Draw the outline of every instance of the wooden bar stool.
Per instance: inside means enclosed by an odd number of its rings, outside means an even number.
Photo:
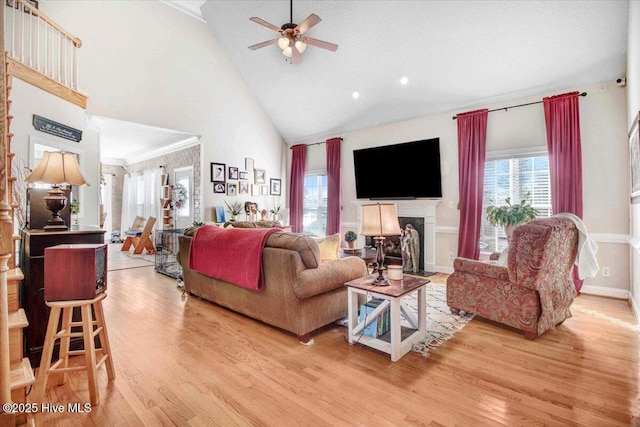
[[[88,384],[91,406],[100,404],[97,386],[97,370],[102,364],[106,364],[107,375],[109,380],[116,379],[102,306],[102,300],[106,297],[106,293],[102,293],[95,298],[90,300],[50,301],[45,303],[51,308],[43,350],[35,388],[35,401],[41,403],[45,394],[49,375],[59,373],[58,385],[65,384],[67,377],[67,372],[83,370],[87,371]],[[69,350],[70,340],[73,337],[84,337],[84,350]],[[85,355],[85,366],[69,367],[69,356]],[[56,339],[60,339],[60,353],[59,358],[53,365],[51,361],[54,345]],[[80,307],[81,313],[81,322],[76,322],[71,321],[74,307]],[[101,348],[96,348],[94,340],[96,334],[99,338]],[[82,331],[71,332],[73,327],[82,329]],[[96,351],[103,353],[98,361]],[[61,328],[58,330],[61,312],[62,316]],[[95,321],[92,312],[92,307],[95,314]]]

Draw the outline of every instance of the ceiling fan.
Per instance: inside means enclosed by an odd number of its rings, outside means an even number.
[[[280,37],[250,46],[249,49],[255,50],[273,44],[277,44],[285,57],[290,58],[292,64],[296,64],[300,62],[302,53],[306,50],[307,44],[329,50],[336,51],[339,45],[306,36],[304,33],[321,21],[320,17],[314,14],[310,15],[299,24],[293,23],[292,4],[293,0],[290,0],[290,22],[283,24],[280,28],[258,17],[251,17],[250,20],[273,30],[279,33]]]

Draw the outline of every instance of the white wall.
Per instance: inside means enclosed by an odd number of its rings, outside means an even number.
[[[626,167],[628,160],[626,136],[626,90],[617,86],[614,80],[551,93],[494,104],[477,106],[491,109],[541,100],[545,96],[577,90],[588,92],[588,97],[580,98],[581,130],[583,154],[584,220],[590,232],[599,244],[600,250],[598,256],[600,265],[610,267],[611,277],[598,277],[586,280],[583,291],[627,298],[629,288],[629,266],[626,241],[629,232],[628,195],[628,175]],[[441,271],[450,271],[449,252],[457,253],[457,230],[459,219],[458,200],[457,129],[451,113],[442,114],[350,132],[340,135],[327,135],[327,137],[343,136],[341,159],[342,171],[343,229],[352,229],[357,221],[357,206],[350,201],[356,200],[352,153],[354,149],[439,137],[441,150],[443,198],[437,207],[437,221],[436,264]],[[546,135],[543,108],[542,104],[489,113],[486,147],[488,151],[541,146],[546,146]],[[308,147],[308,169],[324,169],[324,145]],[[402,173],[398,170],[397,179],[402,180]]]
[[[72,104],[22,81],[14,77],[10,97],[12,101],[10,112],[14,117],[11,123],[11,131],[14,135],[11,148],[15,155],[13,168],[20,168],[29,167],[29,142],[35,138],[40,139],[39,143],[49,145],[67,151],[79,152],[80,165],[82,173],[89,185],[80,187],[80,207],[79,222],[81,226],[98,225],[99,205],[98,201],[99,193],[99,146],[97,132],[87,128],[84,110]],[[82,140],[78,143],[41,132],[34,129],[32,122],[34,114],[83,131]],[[20,184],[16,183],[14,190],[18,190]]]
[[[627,127],[630,128],[640,109],[640,94],[638,91],[640,88],[640,3],[635,1],[629,1],[628,22],[628,39],[627,72],[628,104]],[[636,318],[640,318],[640,204],[632,204],[628,207],[631,213],[631,246],[630,250],[631,262],[631,295],[632,305],[636,314]]]
[[[285,155],[286,145],[247,87],[206,24],[158,1],[83,1],[41,0],[40,9],[83,42],[79,62],[79,83],[81,90],[89,96],[86,113],[90,114],[177,130],[200,135],[203,148],[202,168],[203,220],[211,220],[211,206],[220,205],[229,197],[214,196],[209,174],[209,162],[219,162],[244,169],[244,157],[255,158],[255,167],[267,170],[267,184],[269,178],[282,178],[285,186]],[[264,207],[271,198],[249,198]]]

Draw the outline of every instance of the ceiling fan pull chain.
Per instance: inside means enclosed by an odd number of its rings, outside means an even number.
[[[290,0],[290,23],[293,23],[293,19],[292,6],[293,0]]]

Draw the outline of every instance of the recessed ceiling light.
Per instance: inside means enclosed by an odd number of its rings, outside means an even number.
[[[360,95],[361,94],[357,91],[353,91],[352,93],[352,97],[355,99],[359,99]]]
[[[402,76],[400,79],[400,83],[403,85],[407,85],[408,83],[408,77],[406,76]]]

